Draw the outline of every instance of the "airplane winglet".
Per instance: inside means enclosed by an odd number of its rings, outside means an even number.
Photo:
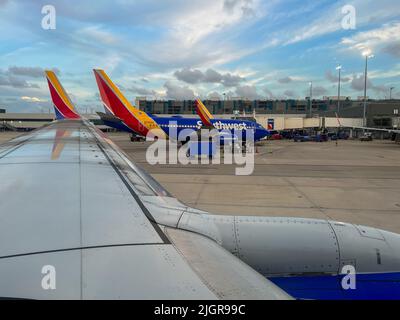
[[[45,73],[49,88],[53,104],[55,111],[56,117],[58,120],[65,119],[79,119],[81,118],[79,114],[76,110],[74,106],[67,93],[61,84],[53,70],[45,70]]]
[[[205,106],[200,99],[197,98],[195,101],[196,109],[197,114],[198,114],[202,121],[204,125],[208,126],[212,126],[211,119],[213,119],[213,117],[212,115]]]

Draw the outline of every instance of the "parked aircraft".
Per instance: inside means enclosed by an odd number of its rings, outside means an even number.
[[[187,129],[200,130],[203,126],[203,121],[205,118],[198,119],[192,118],[186,118],[181,116],[161,117],[150,115],[136,108],[126,99],[122,93],[103,70],[99,69],[95,69],[94,71],[100,94],[106,113],[111,114],[107,116],[100,114],[105,124],[115,127],[116,123],[121,122],[118,128],[126,127],[140,135],[145,136],[150,132],[159,138],[166,138],[170,136],[172,131],[179,135],[181,131]],[[254,136],[255,141],[262,139],[269,135],[269,131],[256,122],[246,120],[226,119],[217,119],[212,121],[212,126],[217,130],[224,133],[229,132],[233,134],[236,132],[242,132],[242,140],[246,140],[246,131],[251,130]]]

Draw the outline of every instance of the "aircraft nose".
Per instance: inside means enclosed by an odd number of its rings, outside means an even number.
[[[257,130],[262,138],[263,137],[264,137],[268,135],[269,133],[269,131],[262,127],[258,127],[260,128],[257,128]]]

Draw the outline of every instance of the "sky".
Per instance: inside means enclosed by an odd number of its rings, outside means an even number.
[[[47,84],[43,75],[43,69],[54,69],[80,112],[102,110],[92,68],[103,68],[131,101],[138,97],[150,99],[191,99],[195,97],[217,99],[240,97],[246,99],[302,99],[309,95],[309,82],[313,83],[313,97],[336,96],[338,77],[337,65],[341,65],[341,95],[356,98],[363,95],[365,58],[361,53],[368,51],[375,56],[368,60],[368,97],[386,99],[392,86],[392,97],[400,98],[400,2],[396,0],[357,0],[353,1],[299,0],[118,0],[111,1],[0,0],[0,108],[6,108],[8,112],[47,112],[51,106]],[[49,22],[48,11],[41,12],[44,5],[52,5],[55,10],[55,29],[43,28],[43,21]]]

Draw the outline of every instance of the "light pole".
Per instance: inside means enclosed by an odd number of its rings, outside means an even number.
[[[391,101],[392,97],[392,90],[396,87],[390,87],[390,93],[389,98]]]
[[[365,64],[364,83],[364,99],[363,118],[363,126],[366,126],[366,116],[367,98],[367,82],[368,64],[368,60],[369,58],[373,58],[374,56],[371,52],[370,50],[367,50],[362,53],[365,58]]]
[[[225,114],[225,105],[226,97],[226,93],[223,93],[223,114]]]
[[[338,115],[340,111],[340,91],[341,75],[341,70],[342,66],[340,65],[339,64],[336,68],[337,71],[338,69],[338,93],[337,110]]]
[[[312,81],[309,82],[310,90],[310,105],[309,112],[311,118],[312,115]]]

